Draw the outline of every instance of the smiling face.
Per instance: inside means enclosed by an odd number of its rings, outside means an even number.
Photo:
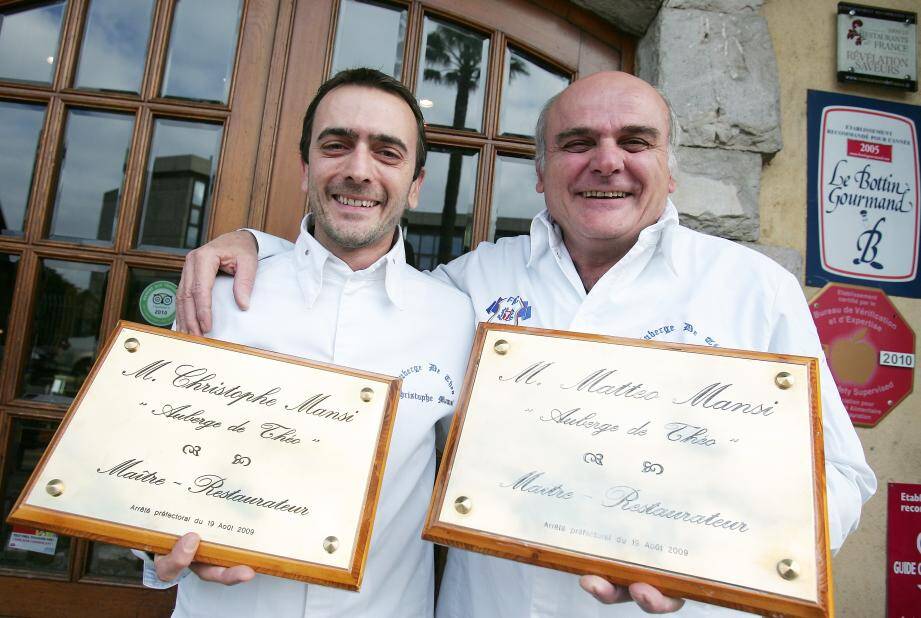
[[[607,72],[597,74],[575,82],[561,95],[549,111],[546,134],[547,151],[543,170],[538,170],[537,191],[544,193],[549,211],[562,230],[567,247],[574,256],[610,253],[618,259],[635,243],[641,230],[658,220],[675,185],[668,168],[668,110],[660,95],[648,84],[628,74]]]
[[[357,251],[372,255],[371,263],[390,249],[396,227],[405,209],[416,207],[424,171],[413,181],[417,132],[415,118],[406,103],[395,95],[374,88],[347,85],[335,88],[324,97],[317,108],[310,141],[309,164],[303,164],[302,188],[308,193],[310,208],[316,219],[315,238],[338,257]]]

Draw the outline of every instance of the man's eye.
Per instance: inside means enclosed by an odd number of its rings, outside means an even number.
[[[337,142],[330,142],[325,144],[320,147],[325,151],[339,151],[345,149],[345,145],[341,143]]]
[[[621,147],[629,152],[638,152],[649,148],[649,143],[644,140],[640,139],[629,139],[621,142]]]
[[[563,144],[562,148],[569,152],[585,152],[590,149],[592,145],[591,142],[584,140],[577,140],[575,141],[567,142]]]
[[[398,160],[402,158],[399,152],[391,149],[384,149],[379,151],[380,154],[383,158],[391,160]]]

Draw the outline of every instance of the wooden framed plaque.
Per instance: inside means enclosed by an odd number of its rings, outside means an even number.
[[[621,584],[644,580],[670,595],[771,615],[828,616],[832,611],[818,361],[811,358],[635,340],[481,323],[423,532],[426,540],[578,574],[597,574]]]
[[[179,536],[191,531],[203,538],[195,560],[225,566],[247,564],[262,573],[353,590],[360,586],[400,391],[401,380],[120,321],[9,516],[9,522],[166,554]]]

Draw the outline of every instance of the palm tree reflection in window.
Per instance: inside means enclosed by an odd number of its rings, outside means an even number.
[[[487,43],[482,36],[451,26],[438,24],[427,36],[423,80],[432,84],[452,86],[456,92],[451,128],[468,129],[467,118],[471,95],[478,89],[484,68],[484,50],[488,50]],[[463,235],[464,229],[456,230],[457,204],[462,167],[463,151],[451,151],[445,183],[445,197],[439,235],[437,263],[446,263],[456,256],[452,248],[454,237]],[[509,79],[528,74],[527,66],[515,56],[511,56]],[[474,119],[478,126],[481,119]]]

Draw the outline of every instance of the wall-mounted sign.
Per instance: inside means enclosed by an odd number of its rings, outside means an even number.
[[[917,69],[917,13],[839,2],[837,21],[837,79],[842,82],[864,82],[913,91],[918,90]]]
[[[919,274],[919,248],[921,237],[921,222],[918,204],[920,191],[918,127],[921,123],[921,107],[859,97],[809,90],[808,97],[807,247],[806,284],[817,288],[834,281],[878,287],[893,295],[921,298],[921,278]]]
[[[887,554],[887,616],[894,617],[908,617],[921,616],[921,484],[888,483]]]
[[[915,334],[883,291],[875,289],[841,284],[829,284],[810,301],[810,309],[831,370],[843,402],[854,425],[874,426],[912,391],[915,360]]]

